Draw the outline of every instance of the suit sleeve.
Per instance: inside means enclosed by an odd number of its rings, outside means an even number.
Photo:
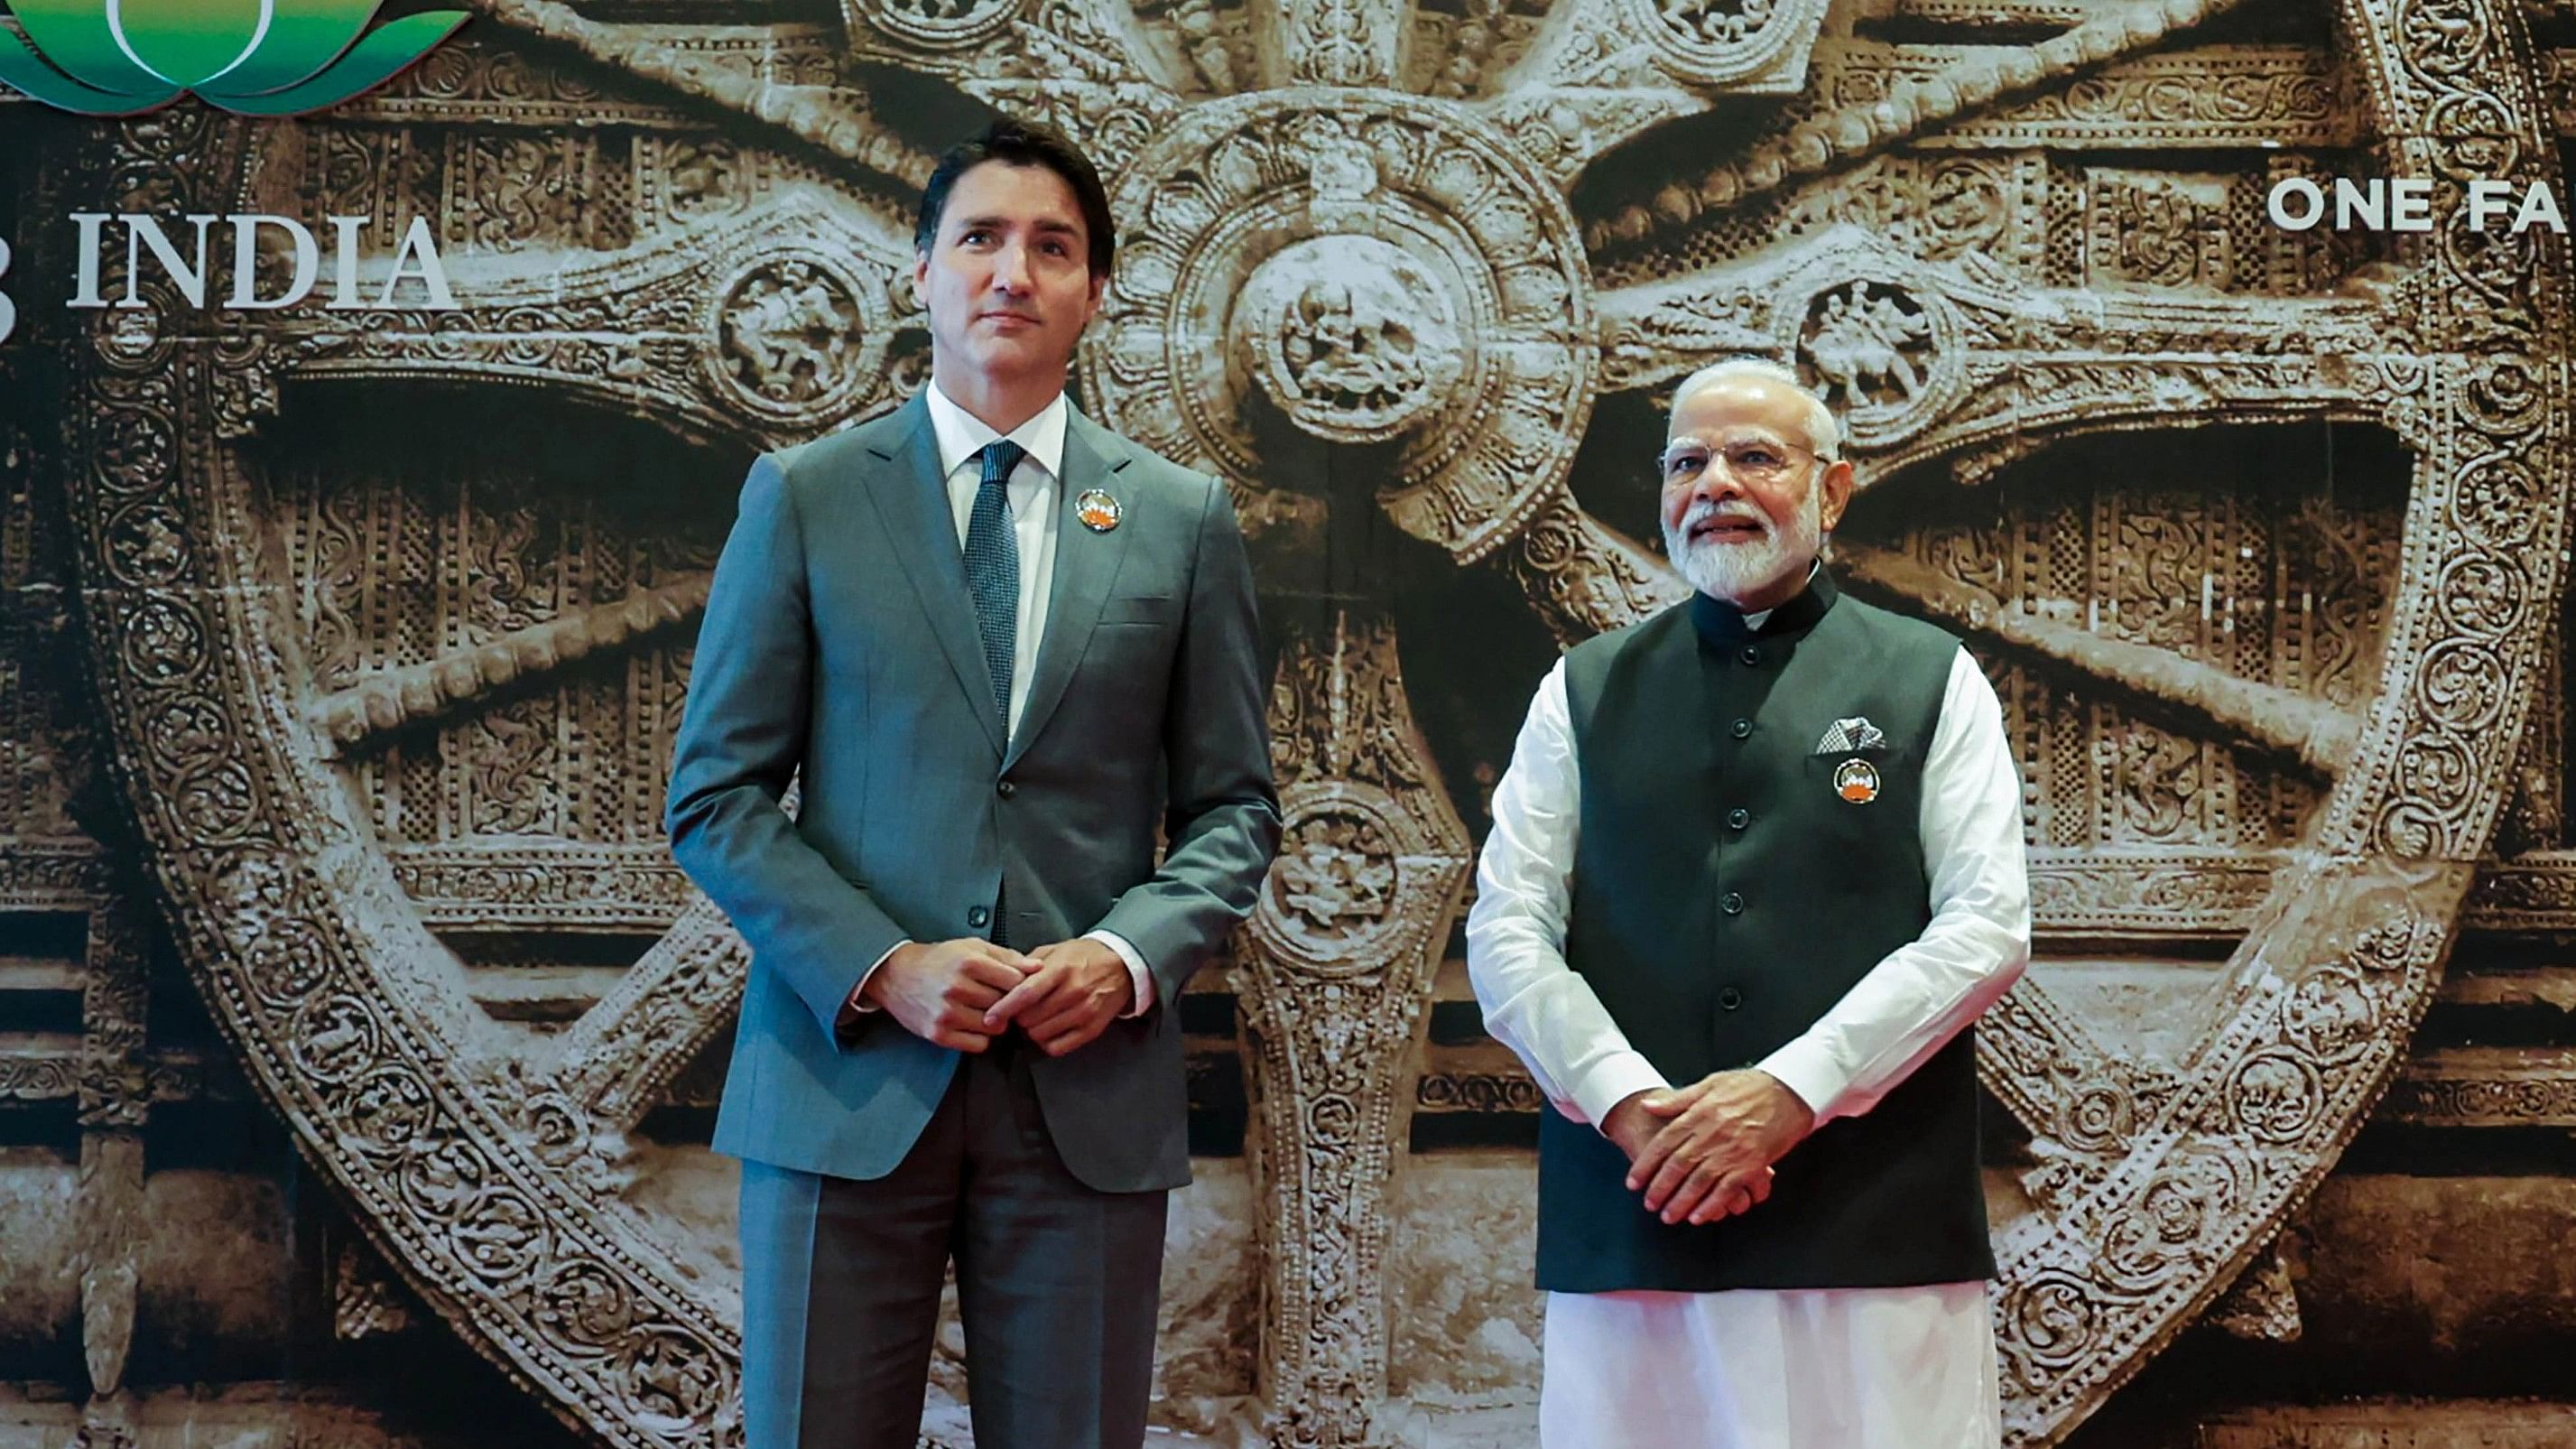
[[[843,1005],[869,968],[907,936],[861,888],[852,884],[800,834],[781,803],[805,753],[812,704],[814,651],[801,526],[785,471],[774,456],[757,460],[742,491],[737,520],[720,557],[696,648],[683,720],[676,742],[665,822],[675,860],[732,922],[753,951],[754,970],[777,970],[807,1005],[829,1037]]]
[[[1192,578],[1162,731],[1168,764],[1165,860],[1154,876],[1123,894],[1098,926],[1133,944],[1152,972],[1159,1002],[1175,1002],[1188,978],[1250,912],[1281,835],[1281,817],[1270,766],[1254,588],[1245,548],[1225,488],[1211,480],[1198,529]]]

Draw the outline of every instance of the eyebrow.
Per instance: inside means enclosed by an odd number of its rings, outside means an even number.
[[[1664,446],[1666,450],[1681,446],[1711,447],[1720,446],[1723,442],[1750,441],[1786,444],[1792,446],[1802,446],[1782,430],[1765,428],[1758,424],[1742,424],[1733,426],[1756,430],[1750,433],[1727,436],[1721,435],[1720,441],[1714,442],[1699,434],[1675,434],[1669,436]]]
[[[980,215],[961,218],[958,224],[960,231],[979,229],[1005,229],[1013,224],[1013,218],[997,215]],[[1080,229],[1069,222],[1052,218],[1042,218],[1031,224],[1042,233],[1058,233],[1070,236],[1080,236]]]

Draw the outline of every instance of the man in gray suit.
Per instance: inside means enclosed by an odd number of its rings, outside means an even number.
[[[714,580],[675,758],[667,822],[676,859],[737,926],[753,958],[714,1145],[743,1160],[745,1421],[751,1448],[913,1449],[945,1268],[954,1259],[964,1318],[974,1433],[982,1449],[1133,1449],[1144,1434],[1168,1190],[1189,1180],[1178,995],[1193,972],[1249,910],[1280,831],[1262,711],[1253,584],[1226,491],[1073,413],[1063,391],[1077,336],[1097,310],[1114,251],[1106,194],[1092,165],[1059,133],[1003,121],[945,155],[921,199],[915,280],[933,335],[932,384],[900,411],[754,464]],[[801,771],[801,808],[791,819],[781,801]]]

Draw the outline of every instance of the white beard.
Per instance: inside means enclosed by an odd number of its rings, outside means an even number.
[[[1694,589],[1733,604],[1808,569],[1822,550],[1821,494],[1811,486],[1805,501],[1785,528],[1775,527],[1747,505],[1722,510],[1706,500],[1693,504],[1676,526],[1666,526],[1664,539],[1668,558]],[[1690,528],[1719,513],[1761,522],[1764,532],[1759,540],[1734,543],[1689,539]]]

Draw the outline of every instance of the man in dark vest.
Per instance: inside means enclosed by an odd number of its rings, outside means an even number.
[[[1250,909],[1281,830],[1265,735],[1253,582],[1226,489],[1098,426],[1068,406],[1066,369],[1112,269],[1107,193],[1091,163],[1058,132],[1003,121],[945,154],[928,180],[917,219],[914,281],[932,336],[930,383],[897,412],[755,462],[714,579],[676,749],[667,819],[675,858],[737,926],[753,955],[713,1145],[742,1159],[744,1419],[749,1449],[913,1449],[945,1275],[953,1261],[962,1312],[975,1443],[987,1449],[1137,1449],[1145,1433],[1168,1190],[1188,1181],[1181,987]]]
[[[1955,638],[1842,596],[1818,559],[1854,487],[1830,411],[1783,367],[1749,358],[1709,367],[1678,388],[1660,466],[1667,555],[1698,592],[1682,606],[1574,648],[1543,681],[1496,794],[1467,941],[1470,973],[1493,1035],[1516,1051],[1558,1109],[1541,1124],[1537,1278],[1548,1296],[1540,1434],[1545,1449],[1992,1449],[2001,1435],[1997,1373],[1985,1288],[1993,1270],[1981,1189],[1971,1022],[2020,976],[2030,936],[2018,779],[1993,688]]]

